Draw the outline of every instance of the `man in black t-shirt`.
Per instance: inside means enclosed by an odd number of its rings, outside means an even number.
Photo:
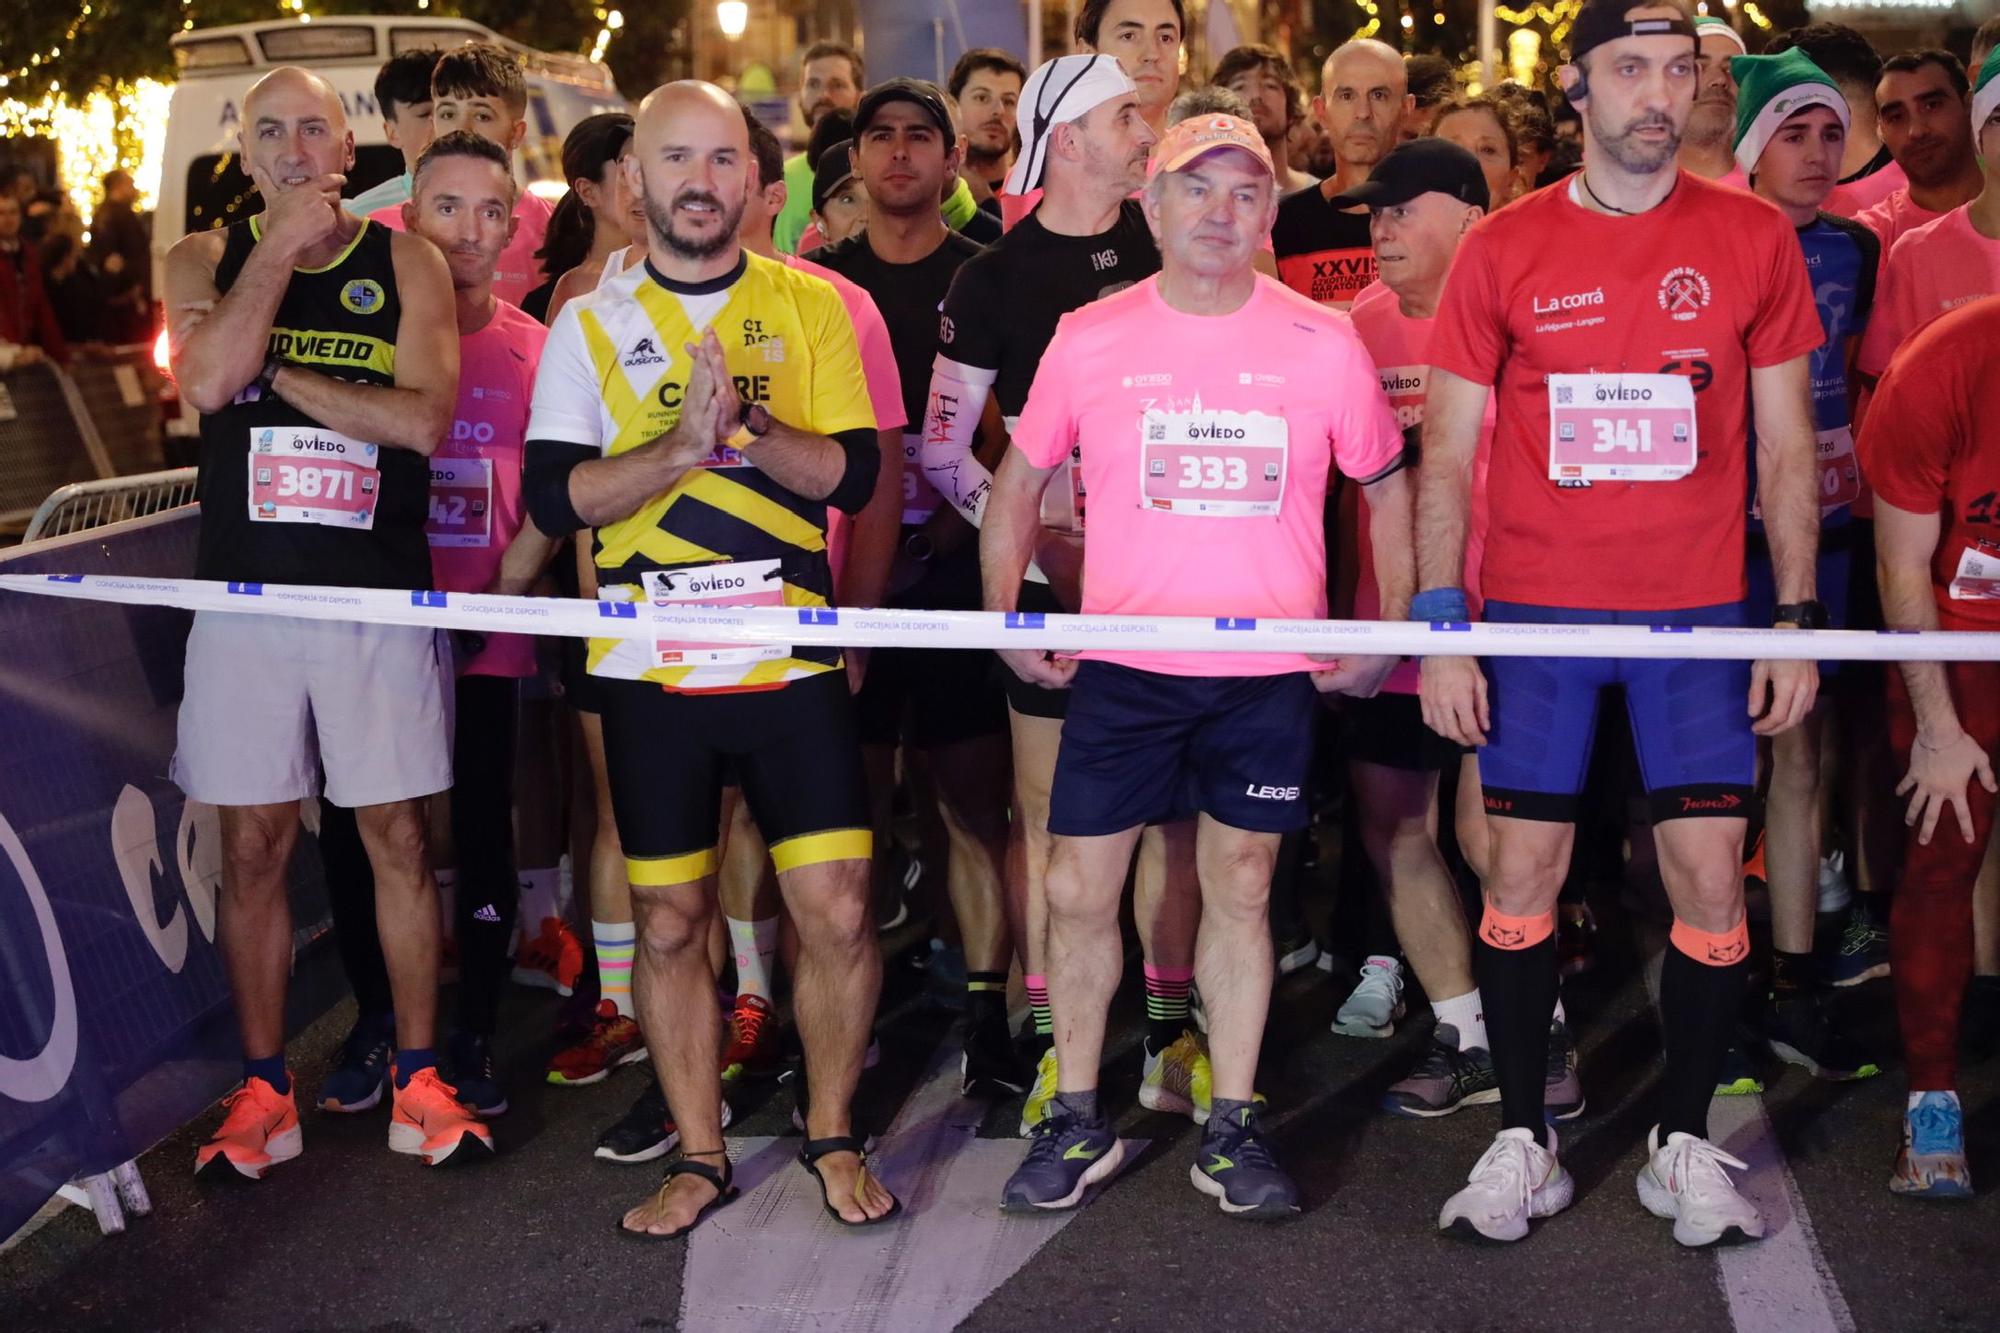
[[[959,271],[944,302],[923,428],[924,473],[949,503],[977,525],[992,481],[988,463],[973,448],[990,397],[1009,431],[1025,404],[1036,369],[1062,315],[1159,272],[1159,253],[1134,192],[1143,186],[1154,135],[1140,114],[1136,86],[1110,56],[1072,55],[1047,62],[1032,73],[1018,102],[1019,155],[1006,183],[1010,196],[1041,192],[1033,212]],[[1141,842],[1135,904],[1147,969],[1149,1027],[1141,1103],[1206,1118],[1207,1056],[1186,1015],[1200,900],[1193,874],[1192,823],[1150,827]],[[1006,888],[1035,1025],[1036,1075],[1020,1123],[1025,1136],[1044,1120],[1056,1087],[1051,1018],[1042,973],[1043,880],[1049,854],[1048,793],[1069,694],[1029,684],[1003,670],[1013,736],[1016,873]],[[1023,613],[1057,612],[1076,608],[1086,499],[1069,469],[1052,479],[1044,498],[1045,532],[1018,603]]]
[[[937,344],[938,312],[957,273],[982,247],[946,226],[934,202],[958,172],[957,130],[946,97],[928,81],[897,77],[865,92],[855,114],[853,163],[867,191],[867,226],[853,237],[814,252],[813,261],[855,283],[872,297],[888,326],[910,425],[905,429],[900,543],[889,578],[889,605],[910,609],[978,610],[981,602],[975,529],[925,481],[919,455],[924,405]],[[961,1087],[967,1095],[1008,1096],[1027,1089],[1007,1027],[1006,990],[1011,957],[1002,886],[1009,798],[1005,708],[990,652],[879,647],[870,654],[857,703],[874,820],[877,891],[895,892],[887,856],[897,742],[905,740],[924,750],[952,839],[946,882],[964,942],[968,1010]]]
[[[458,387],[459,349],[450,276],[441,252],[425,239],[393,233],[342,210],[340,192],[354,155],[338,94],[319,76],[288,66],[261,78],[243,101],[241,156],[266,203],[263,213],[226,229],[189,233],[168,254],[165,272],[171,366],[183,399],[202,413],[197,577],[223,582],[251,608],[267,583],[430,590],[427,458],[449,433]],[[190,630],[173,778],[189,798],[221,807],[220,933],[245,1059],[243,1087],[227,1099],[221,1128],[197,1151],[197,1172],[257,1179],[301,1150],[295,1094],[283,1057],[285,994],[292,951],[286,868],[298,836],[300,801],[319,795],[353,811],[370,858],[396,1020],[389,1147],[433,1164],[492,1152],[492,1136],[440,1077],[433,1050],[440,916],[426,846],[426,798],[452,786],[443,675],[433,631],[419,627],[201,611]]]
[[[1415,112],[1403,59],[1393,48],[1372,39],[1359,39],[1335,49],[1325,63],[1321,94],[1313,100],[1313,113],[1330,136],[1338,168],[1315,189],[1300,190],[1281,201],[1271,235],[1280,278],[1288,286],[1319,303],[1344,311],[1376,276],[1367,209],[1345,210],[1334,207],[1332,199],[1366,181],[1375,164],[1398,144],[1403,122]]]

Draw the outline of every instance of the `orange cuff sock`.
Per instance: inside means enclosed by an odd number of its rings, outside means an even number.
[[[1477,932],[1479,939],[1494,948],[1511,951],[1523,950],[1534,947],[1550,937],[1555,932],[1555,914],[1553,910],[1538,916],[1518,917],[1501,914],[1488,903],[1484,908]]]
[[[1724,967],[1736,964],[1747,958],[1750,946],[1747,922],[1740,920],[1731,931],[1719,935],[1698,929],[1677,918],[1673,922],[1670,938],[1672,946],[1696,962],[1709,966]]]

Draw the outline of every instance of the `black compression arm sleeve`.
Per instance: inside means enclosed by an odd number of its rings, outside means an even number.
[[[842,448],[845,458],[845,466],[842,476],[826,498],[828,504],[850,515],[859,513],[872,497],[881,466],[880,447],[877,432],[871,429],[855,429],[835,433],[831,436]]]
[[[570,475],[579,464],[601,456],[598,450],[585,445],[542,440],[531,440],[526,443],[522,483],[523,501],[529,516],[539,530],[551,538],[561,538],[588,526],[576,512],[569,491]]]

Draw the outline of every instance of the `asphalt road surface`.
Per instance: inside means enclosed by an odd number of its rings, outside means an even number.
[[[143,1159],[155,1211],[106,1238],[83,1210],[67,1209],[0,1259],[0,1330],[581,1330],[659,1328],[772,1330],[1315,1329],[1992,1329],[2000,1312],[2000,1063],[1968,1069],[1964,1089],[1975,1183],[1988,1190],[1967,1205],[1920,1204],[1886,1193],[1904,1095],[1898,1068],[1862,1084],[1829,1086],[1767,1061],[1765,1097],[1717,1099],[1711,1132],[1753,1167],[1746,1184],[1774,1226],[1762,1245],[1685,1252],[1633,1197],[1660,1049],[1645,987],[1642,932],[1607,928],[1600,965],[1565,988],[1591,1110],[1563,1134],[1563,1158],[1580,1183],[1576,1204],[1516,1246],[1477,1246],[1436,1233],[1435,1214],[1491,1138],[1498,1108],[1476,1108],[1434,1123],[1392,1119],[1374,1110],[1379,1093],[1405,1071],[1430,1026],[1414,1017],[1388,1042],[1333,1037],[1326,1028],[1341,997],[1332,978],[1311,970],[1280,985],[1260,1079],[1282,1155],[1304,1191],[1304,1215],[1279,1226],[1226,1219],[1186,1181],[1197,1132],[1190,1122],[1137,1109],[1140,1027],[1134,963],[1116,1017],[1103,1092],[1137,1151],[1123,1173],[1081,1211],[1022,1220],[998,1212],[998,1186],[1021,1155],[1013,1105],[985,1109],[957,1098],[954,1030],[911,972],[895,970],[880,1030],[885,1060],[864,1079],[861,1120],[882,1132],[877,1167],[909,1207],[898,1225],[847,1232],[825,1217],[796,1156],[790,1093],[769,1083],[737,1091],[731,1141],[745,1195],[684,1242],[638,1245],[613,1234],[620,1212],[652,1189],[657,1171],[593,1161],[590,1147],[642,1087],[636,1067],[588,1089],[560,1090],[538,1082],[556,1001],[523,989],[510,996],[503,1042],[515,1106],[496,1127],[502,1155],[476,1167],[431,1171],[385,1150],[385,1109],[353,1119],[306,1113],[306,1154],[257,1186],[207,1186],[189,1174],[201,1121]],[[352,1018],[344,1004],[294,1043],[294,1072],[310,1094]],[[1852,998],[1870,1038],[1891,1041],[1886,982]]]

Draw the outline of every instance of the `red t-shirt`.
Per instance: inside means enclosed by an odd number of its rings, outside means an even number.
[[[1728,603],[1743,598],[1750,371],[1804,357],[1824,339],[1795,230],[1773,206],[1754,196],[1682,173],[1670,199],[1641,217],[1619,218],[1587,210],[1572,198],[1573,180],[1537,192],[1482,221],[1465,240],[1451,271],[1429,350],[1432,367],[1497,389],[1498,415],[1488,479],[1489,526],[1480,581],[1486,599],[1570,608],[1653,611]],[[1684,461],[1692,467],[1676,480],[1559,480],[1551,402],[1563,394],[1565,429],[1586,428],[1559,452],[1606,450],[1601,465]],[[1631,400],[1670,402],[1692,398],[1692,434],[1685,413],[1656,415]],[[1610,422],[1574,419],[1605,400]],[[1558,386],[1549,375],[1590,375],[1598,379]],[[1691,379],[1691,393],[1668,377]]]
[[[1877,495],[1897,508],[1919,514],[1938,513],[1943,523],[1931,570],[1942,628],[2000,631],[2000,587],[1961,582],[1959,597],[1951,591],[1969,552],[2000,563],[2000,436],[1992,427],[2000,418],[2000,374],[1995,373],[1996,348],[2000,348],[2000,297],[1987,297],[1939,317],[1911,338],[1880,381],[1857,449]],[[1987,590],[1985,599],[1962,595]]]

